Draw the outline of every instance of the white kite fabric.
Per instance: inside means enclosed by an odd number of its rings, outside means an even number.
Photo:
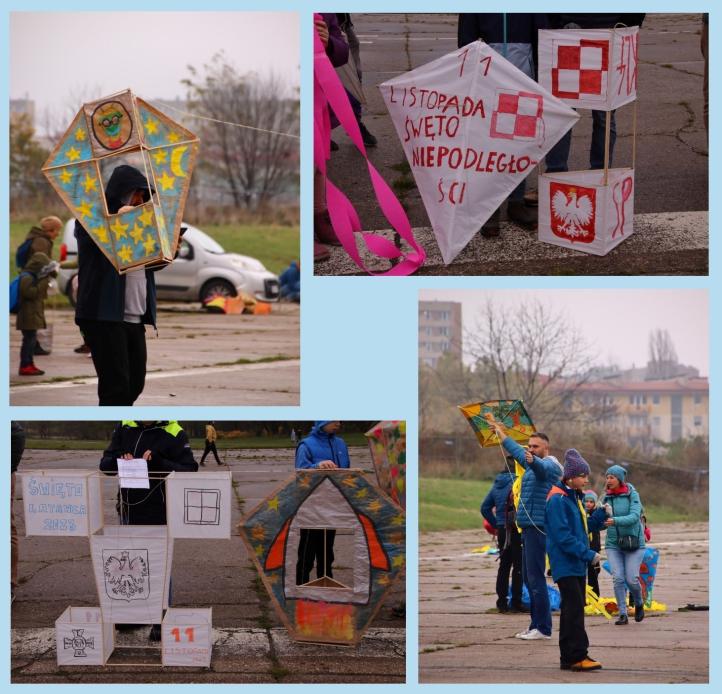
[[[412,170],[445,264],[453,260],[500,205],[579,118],[575,112],[484,43],[475,42],[380,85],[380,89]]]

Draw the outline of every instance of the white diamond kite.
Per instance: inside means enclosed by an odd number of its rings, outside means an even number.
[[[560,138],[575,124],[579,117],[574,111],[515,67],[486,44],[475,42],[380,85],[380,89],[409,162],[445,263],[449,264],[512,191],[535,167]]]

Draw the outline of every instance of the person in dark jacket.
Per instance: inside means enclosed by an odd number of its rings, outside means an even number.
[[[341,427],[340,421],[321,420],[315,422],[310,435],[302,439],[296,448],[295,469],[307,469],[330,470],[350,467],[350,461],[346,444],[337,434]],[[296,572],[296,585],[303,585],[309,582],[311,572],[315,563],[317,578],[333,577],[334,545],[336,529],[301,529],[300,534]]]
[[[458,20],[458,48],[481,39],[531,79],[536,79],[538,30],[547,28],[547,16],[543,14],[521,13],[461,13]],[[537,212],[525,204],[526,179],[523,179],[508,197],[507,214],[509,219],[528,229],[537,228]],[[483,237],[497,237],[500,232],[500,218],[501,208],[498,208],[480,230]]]
[[[44,371],[36,367],[34,363],[34,356],[37,343],[37,331],[46,328],[44,306],[50,280],[57,275],[57,263],[51,261],[48,255],[39,252],[33,254],[22,271],[19,286],[19,305],[16,321],[16,329],[22,331],[22,341],[20,355],[19,375],[24,376],[44,375]]]
[[[618,25],[627,26],[641,26],[645,16],[645,13],[584,13],[580,14],[548,14],[549,29],[611,29]],[[592,136],[590,150],[590,170],[602,169],[604,165],[606,119],[607,115],[605,111],[592,110]],[[569,129],[545,157],[546,169],[547,173],[568,171],[568,159],[571,147],[572,129]],[[615,111],[611,111],[609,150],[609,167],[612,166],[614,148],[616,140],[616,130]]]
[[[496,581],[497,607],[500,612],[523,612],[522,600],[522,556],[521,537],[515,524],[515,516],[511,491],[516,475],[505,470],[498,474],[481,506],[481,514],[497,532],[497,541],[500,554]],[[511,571],[512,594],[511,607],[508,600],[509,578]],[[513,465],[513,459],[508,457],[508,462]]]
[[[54,241],[57,237],[62,227],[62,221],[56,216],[46,216],[40,220],[39,226],[33,226],[28,233],[23,243],[29,239],[30,243],[27,254],[28,260],[33,253],[43,253],[52,259]]]
[[[589,564],[587,582],[597,596],[600,596],[599,582],[598,578],[601,570],[599,566]],[[584,493],[583,501],[588,518],[597,508],[598,496],[594,491],[589,490]],[[596,552],[601,552],[601,534],[600,530],[589,531],[589,536],[590,548]]]
[[[89,346],[97,375],[99,405],[132,405],[142,392],[145,384],[147,354],[145,336],[145,326],[156,324],[156,298],[154,270],[142,269],[120,274],[114,268],[80,223],[76,220],[75,233],[78,244],[78,289],[75,320]],[[125,164],[114,168],[104,191],[109,214],[116,214],[124,207],[133,207],[150,200],[152,191],[144,175],[134,167]]]
[[[544,512],[547,494],[550,488],[561,479],[562,467],[554,456],[549,455],[549,440],[545,433],[539,432],[532,434],[525,449],[507,435],[503,425],[496,422],[490,414],[487,421],[495,431],[505,451],[526,469],[522,478],[519,505],[517,509],[517,525],[522,529],[523,561],[523,579],[529,589],[530,607],[530,625],[526,630],[516,634],[517,638],[527,640],[550,639],[552,627],[551,610],[545,572],[545,551]]]
[[[548,493],[545,510],[546,547],[553,579],[558,585],[561,598],[561,611],[559,625],[560,668],[564,670],[583,671],[597,670],[602,667],[600,663],[590,658],[588,654],[589,641],[584,626],[584,610],[586,602],[586,585],[587,567],[590,563],[596,565],[600,563],[601,555],[589,547],[588,531],[602,528],[606,518],[604,509],[598,509],[588,518],[582,503],[583,495],[581,491],[588,483],[590,471],[589,465],[575,448],[565,452],[565,460],[561,484],[553,486]]]
[[[25,441],[26,439],[24,430],[20,423],[13,421],[11,424],[11,474],[10,507],[11,551],[11,604],[14,602],[16,589],[18,584],[18,566],[19,562],[18,545],[18,535],[14,512],[15,484],[15,474],[19,466],[25,447]]]

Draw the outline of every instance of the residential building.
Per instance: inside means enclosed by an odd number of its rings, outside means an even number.
[[[462,326],[461,303],[444,301],[420,301],[418,310],[419,362],[435,369],[440,358],[445,354],[449,353],[455,355],[460,361],[462,356]]]

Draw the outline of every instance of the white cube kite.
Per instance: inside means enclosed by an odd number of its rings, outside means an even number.
[[[539,177],[539,239],[557,245],[584,251],[596,255],[604,255],[633,233],[634,187],[634,170],[628,169],[608,169],[606,186],[604,182],[605,172],[601,170],[545,174]]]
[[[91,537],[91,553],[100,603],[104,621],[115,623],[142,624],[161,624],[163,609],[168,608],[168,595],[174,542],[169,538],[166,526],[109,526]]]
[[[101,528],[103,523],[101,480],[97,472],[78,470],[44,470],[33,472],[20,472],[22,483],[26,536],[89,536]]]
[[[161,629],[162,639],[162,665],[167,666],[186,666],[209,667],[211,662],[212,644],[212,608],[197,609],[185,608],[169,608],[164,616]]]
[[[636,99],[638,67],[638,27],[627,27],[616,29],[589,29],[539,30],[539,83],[554,95],[572,107],[608,111],[613,110]]]
[[[214,472],[172,472],[166,479],[167,507],[167,516],[169,535],[174,538],[211,538],[230,539],[232,491],[231,478],[231,471]]]
[[[499,206],[579,118],[575,112],[487,45],[475,42],[380,85],[380,89],[409,162],[445,263],[450,263]]]
[[[58,665],[105,665],[114,648],[114,625],[103,621],[100,608],[94,607],[68,607],[56,621],[56,648]]]

